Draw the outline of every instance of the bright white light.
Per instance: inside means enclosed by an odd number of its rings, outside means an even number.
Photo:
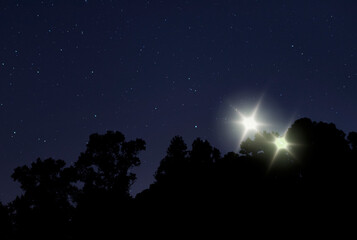
[[[256,116],[259,106],[259,102],[258,105],[254,108],[253,112],[250,116],[246,116],[244,115],[236,109],[237,112],[239,113],[241,120],[236,122],[244,127],[244,131],[242,136],[241,138],[241,142],[244,140],[249,131],[253,131],[257,132],[259,126],[263,125],[265,125],[261,123],[256,121]]]
[[[248,117],[244,117],[243,115],[243,121],[240,123],[245,126],[246,131],[253,130],[255,130],[256,132],[258,124],[254,118],[254,116]]]

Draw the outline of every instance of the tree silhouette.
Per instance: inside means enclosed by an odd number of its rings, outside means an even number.
[[[145,149],[145,142],[139,138],[134,141],[125,141],[124,135],[119,132],[108,131],[105,135],[96,134],[92,134],[89,138],[86,151],[80,154],[79,158],[72,169],[75,171],[76,180],[83,185],[76,198],[77,208],[74,224],[81,236],[86,233],[90,236],[104,232],[114,231],[117,227],[116,225],[123,224],[130,221],[130,215],[127,211],[130,209],[131,199],[129,189],[136,179],[136,175],[130,171],[132,167],[140,165],[140,161],[138,157],[139,152]],[[89,227],[92,231],[87,231]]]
[[[38,160],[30,165],[16,168],[12,176],[14,180],[20,183],[23,193],[7,206],[0,204],[0,225],[7,230],[1,232],[3,238],[23,239],[26,237],[59,239],[108,238],[114,235],[119,237],[129,233],[136,233],[139,228],[149,227],[179,231],[196,229],[200,225],[210,228],[219,229],[237,219],[243,221],[262,219],[268,221],[277,216],[283,219],[292,219],[292,216],[306,216],[312,213],[316,216],[330,218],[341,213],[348,213],[356,200],[354,192],[356,186],[357,132],[352,132],[347,135],[331,123],[315,122],[305,117],[295,121],[285,135],[288,145],[287,149],[278,149],[274,142],[279,133],[262,132],[242,142],[240,152],[228,152],[222,157],[219,151],[208,142],[198,138],[194,140],[190,151],[181,136],[174,136],[154,176],[156,181],[133,199],[130,193],[130,187],[137,178],[131,169],[140,164],[139,153],[145,149],[145,142],[140,139],[126,142],[123,133],[109,131],[103,135],[97,134],[90,135],[86,150],[71,167],[65,167],[65,161],[52,159]]]
[[[215,178],[214,167],[216,162],[221,158],[219,150],[211,146],[211,144],[206,140],[204,141],[198,138],[192,143],[192,148],[189,154],[189,167],[187,189],[192,197],[198,202],[207,201],[213,200],[213,195],[215,187]]]
[[[12,224],[11,222],[9,210],[7,206],[4,206],[0,201],[0,238],[3,239],[9,239],[12,234]]]
[[[276,197],[281,189],[286,188],[285,193],[296,191],[296,186],[299,182],[299,169],[297,166],[297,162],[292,153],[286,149],[278,149],[274,142],[277,137],[280,137],[279,134],[274,132],[268,134],[266,131],[256,134],[254,140],[248,139],[242,143],[240,153],[249,161],[242,169],[246,169],[245,177],[255,176],[249,180],[256,185],[254,186],[265,194],[273,195],[273,199]],[[248,172],[250,176],[246,176]]]
[[[140,139],[133,141],[126,142],[123,134],[119,132],[114,132],[108,131],[105,135],[93,134],[91,135],[85,152],[81,154],[78,160],[75,164],[75,168],[77,171],[78,180],[84,183],[84,189],[100,189],[119,193],[123,196],[129,196],[129,188],[134,182],[136,178],[135,174],[128,171],[134,166],[138,166],[140,161],[137,155],[141,150],[145,150],[145,142]]]
[[[293,145],[291,150],[295,153],[300,165],[302,182],[306,185],[305,189],[310,189],[316,193],[321,194],[333,193],[333,192],[343,188],[347,184],[346,179],[347,168],[351,163],[349,155],[350,155],[350,149],[347,141],[345,137],[345,133],[337,129],[335,125],[321,122],[314,122],[307,118],[303,118],[296,121],[287,132],[287,137],[293,142],[299,143],[297,146]]]
[[[348,138],[348,142],[351,148],[350,165],[353,170],[349,173],[351,177],[351,182],[355,182],[356,181],[356,177],[353,176],[355,176],[354,172],[357,166],[357,132],[350,132],[348,135],[347,140]]]
[[[350,132],[347,138],[348,139],[348,143],[350,144],[353,156],[354,156],[356,160],[357,158],[357,132]]]
[[[170,182],[174,179],[177,179],[183,176],[187,170],[188,165],[187,156],[188,152],[187,151],[187,146],[183,140],[181,136],[175,136],[171,141],[170,145],[167,150],[167,153],[165,157],[161,162],[155,174],[155,178],[157,183],[166,182]]]
[[[208,141],[204,141],[198,138],[192,143],[192,148],[189,152],[182,138],[177,136],[172,139],[167,151],[167,154],[161,162],[155,175],[156,182],[150,185],[149,189],[137,195],[136,199],[141,210],[146,215],[162,215],[160,225],[170,227],[166,224],[176,222],[177,219],[181,219],[187,223],[195,219],[200,219],[200,215],[204,212],[205,206],[210,205],[214,200],[210,198],[214,192],[214,163],[219,160],[220,156],[219,151],[211,146]],[[193,217],[188,220],[187,216]]]
[[[37,161],[32,163],[30,167],[26,166],[19,167],[14,170],[12,177],[15,181],[19,182],[21,187],[24,192],[21,196],[16,198],[10,205],[15,217],[15,228],[18,238],[27,237],[46,238],[49,236],[54,239],[66,239],[68,233],[67,231],[72,209],[70,202],[70,197],[73,187],[70,183],[70,179],[64,174],[65,164],[64,160],[55,160],[50,158],[45,160],[37,159]]]
[[[163,189],[160,191],[170,192],[174,191],[177,196],[179,192],[190,192],[190,194],[194,194],[196,190],[203,189],[203,185],[205,185],[209,179],[212,173],[213,165],[220,157],[220,152],[211,146],[208,141],[203,141],[199,138],[194,141],[192,145],[192,150],[187,151],[187,147],[182,138],[183,137],[176,136],[171,141],[170,145],[167,150],[167,154],[161,162],[155,175],[156,182],[154,183],[152,187],[160,186]]]

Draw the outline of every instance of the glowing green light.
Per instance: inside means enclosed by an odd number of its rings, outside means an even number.
[[[286,137],[278,137],[280,138],[276,138],[274,142],[275,146],[276,144],[277,150],[286,149],[287,149],[289,145],[285,138]]]

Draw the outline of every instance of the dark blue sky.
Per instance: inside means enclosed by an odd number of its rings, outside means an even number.
[[[88,0],[28,1],[2,0],[0,6],[0,200],[7,203],[19,193],[19,186],[11,181],[10,175],[15,167],[30,163],[38,157],[60,158],[69,163],[74,162],[84,149],[90,133],[103,133],[107,130],[119,130],[129,139],[142,138],[147,142],[147,150],[141,155],[142,165],[137,169],[138,179],[133,188],[134,193],[146,188],[153,180],[152,176],[165,152],[171,138],[176,135],[182,135],[189,146],[196,137],[206,139],[224,153],[237,150],[239,139],[239,129],[231,122],[237,119],[236,107],[247,115],[260,100],[259,120],[270,123],[264,129],[282,132],[293,121],[301,117],[308,117],[316,121],[333,122],[346,133],[357,129],[357,46],[357,1],[270,1],[266,0],[252,1],[197,0],[193,1],[102,1]]]

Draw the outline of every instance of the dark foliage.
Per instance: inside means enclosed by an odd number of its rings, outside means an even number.
[[[16,168],[12,176],[14,180],[19,182],[24,194],[14,200],[10,205],[14,217],[15,229],[18,238],[22,238],[30,236],[41,238],[46,238],[52,232],[59,231],[56,229],[68,229],[71,213],[73,209],[68,199],[74,188],[70,184],[70,180],[64,172],[65,162],[62,160],[47,159],[45,160],[37,159],[37,161],[31,164],[31,167],[25,166]],[[56,237],[63,239],[68,233],[62,230]]]
[[[145,142],[140,139],[127,142],[120,132],[108,132],[103,135],[95,134],[91,135],[86,149],[72,166],[65,167],[65,161],[50,159],[43,160],[39,159],[30,166],[17,167],[11,177],[20,183],[24,193],[7,206],[0,205],[0,222],[4,239],[23,239],[27,237],[58,239],[106,238],[130,233],[134,237],[140,235],[139,229],[162,229],[180,232],[187,232],[193,229],[208,233],[218,229],[221,231],[228,226],[241,221],[246,224],[257,221],[270,222],[273,216],[291,221],[292,217],[309,222],[311,216],[328,219],[350,213],[351,206],[355,205],[354,191],[356,187],[357,133],[352,131],[347,136],[334,125],[303,118],[296,121],[288,130],[285,136],[289,145],[288,149],[278,150],[274,142],[278,134],[264,132],[256,134],[255,139],[248,139],[242,143],[240,153],[229,152],[222,157],[218,149],[212,147],[210,143],[199,138],[194,141],[190,151],[180,135],[173,138],[155,174],[155,182],[134,198],[128,193],[136,178],[131,169],[141,163],[137,155],[145,148]]]
[[[73,219],[73,225],[75,234],[77,238],[84,237],[102,236],[106,234],[109,236],[115,233],[119,226],[125,229],[129,229],[132,216],[130,212],[132,206],[132,200],[129,191],[130,186],[134,183],[136,176],[134,173],[130,172],[131,168],[140,165],[140,161],[138,157],[139,152],[145,149],[145,142],[139,138],[134,141],[125,141],[125,137],[122,133],[108,131],[105,135],[93,134],[90,136],[86,151],[80,154],[79,158],[72,168],[74,180],[83,185],[74,198],[77,206]]]
[[[3,205],[0,201],[0,238],[3,239],[9,239],[12,234],[12,225],[10,217],[10,213],[8,207]]]

